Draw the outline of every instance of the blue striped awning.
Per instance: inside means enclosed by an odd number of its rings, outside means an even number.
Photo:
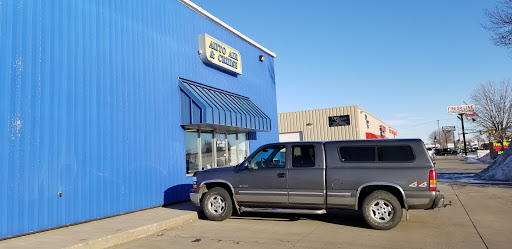
[[[210,87],[197,83],[181,79],[179,82],[181,103],[181,125],[191,127],[222,128],[228,130],[232,129],[234,130],[263,131],[271,131],[271,119],[248,98],[243,96]]]

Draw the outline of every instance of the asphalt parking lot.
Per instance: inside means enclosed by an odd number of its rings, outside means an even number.
[[[488,184],[472,184],[452,182],[439,185],[439,189],[452,204],[446,208],[435,210],[409,210],[409,219],[405,217],[397,227],[388,231],[379,231],[368,228],[359,212],[353,211],[331,210],[326,215],[294,215],[250,213],[234,217],[222,222],[216,222],[203,219],[175,229],[163,231],[119,246],[114,248],[368,248],[372,247],[387,248],[512,248],[512,217],[508,212],[512,206],[512,189],[510,185]],[[459,156],[437,159],[438,168],[449,165],[462,171],[468,168],[485,167],[481,165],[464,165]]]

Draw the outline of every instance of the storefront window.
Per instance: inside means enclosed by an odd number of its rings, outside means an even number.
[[[238,133],[237,153],[237,164],[242,162],[247,156],[248,155],[247,142],[247,133]]]
[[[197,171],[203,170],[216,167],[229,166],[233,166],[239,164],[247,157],[248,153],[247,133],[235,133],[227,134],[208,131],[186,130],[185,134],[186,154],[186,160],[187,174],[191,174]],[[215,145],[214,142],[214,135],[215,137]]]
[[[228,156],[227,157],[228,161],[227,163],[232,166],[238,164],[237,156],[236,152],[237,154],[236,146],[237,148],[237,134],[228,134],[227,136],[227,140],[228,146],[227,144],[228,153],[227,151]]]
[[[200,137],[201,141],[201,145],[202,169],[208,169],[213,167],[213,133],[205,132],[201,132]]]
[[[186,157],[186,161],[187,173],[193,173],[200,170],[199,167],[199,160],[198,137],[199,139],[198,132],[195,130],[191,131],[186,131],[185,133]]]
[[[216,156],[217,162],[216,166],[219,167],[225,166],[227,165],[226,161],[227,157],[227,151],[226,138],[226,134],[218,134],[220,133],[216,134]]]

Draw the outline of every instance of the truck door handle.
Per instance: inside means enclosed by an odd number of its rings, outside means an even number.
[[[277,176],[279,178],[285,178],[286,174],[287,173],[278,173]]]

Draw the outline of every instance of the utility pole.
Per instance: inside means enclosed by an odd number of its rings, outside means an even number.
[[[448,147],[447,134],[444,130],[443,132],[445,137],[445,143],[447,145],[445,145],[447,149]]]
[[[453,142],[454,148],[455,149],[457,149],[456,146],[454,132],[456,131],[452,131]]]
[[[461,121],[462,131],[463,137],[464,149],[464,153],[466,157],[467,155],[466,139],[465,136],[464,123],[463,119],[464,117],[464,113],[460,113],[459,116],[460,116],[459,118]]]
[[[437,120],[438,130],[437,134],[440,138],[440,131],[439,120]],[[437,148],[437,144],[435,140],[434,142],[435,144],[435,148]],[[440,139],[439,137],[438,139]]]

